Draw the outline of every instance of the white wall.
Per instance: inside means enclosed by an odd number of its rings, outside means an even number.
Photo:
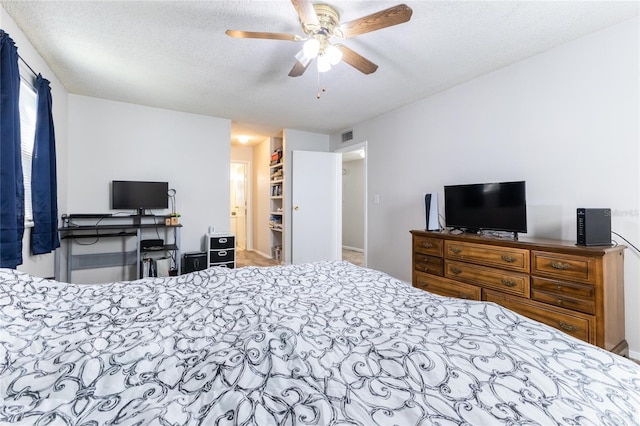
[[[229,232],[230,120],[74,95],[69,95],[69,108],[68,209],[64,213],[93,213],[110,212],[110,181],[115,180],[135,180],[168,181],[170,187],[176,190],[177,211],[181,214],[182,232],[182,252],[204,250],[204,237],[210,224],[222,232]],[[88,271],[79,271],[77,276],[82,276],[81,282],[97,282],[123,278],[119,275],[112,276],[107,269],[95,269]],[[168,211],[153,211],[157,214],[166,214]]]
[[[67,155],[68,151],[67,138],[67,111],[68,93],[31,44],[2,6],[0,4],[0,27],[11,36],[17,46],[19,55],[23,58],[36,73],[41,73],[43,77],[50,81],[55,135],[56,139],[57,194],[59,211],[65,211],[67,202]],[[30,242],[31,228],[27,228],[23,240],[23,264],[16,269],[38,276],[47,277],[54,277],[54,253],[32,256],[30,252]]]
[[[354,142],[368,141],[368,265],[405,280],[411,279],[411,249],[410,230],[425,228],[420,199],[424,192],[441,192],[446,184],[526,179],[527,191],[529,236],[541,236],[576,241],[576,207],[607,207],[613,209],[612,228],[636,245],[640,246],[639,58],[639,22],[636,18],[579,39],[410,105],[353,126]],[[640,358],[640,255],[629,248],[625,257],[625,294],[626,334],[632,357]],[[332,149],[342,148],[338,132],[332,136]],[[380,204],[373,204],[375,194],[380,196]]]
[[[364,204],[365,176],[364,159],[345,162],[342,164],[343,172],[342,181],[343,185],[342,200],[342,216],[343,220],[342,227],[342,245],[345,247],[364,250]]]

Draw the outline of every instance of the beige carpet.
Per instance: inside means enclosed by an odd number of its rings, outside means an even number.
[[[363,252],[355,251],[356,250],[343,249],[342,252],[342,259],[350,262],[358,266],[364,266],[364,254]]]
[[[255,252],[246,250],[236,249],[236,267],[239,268],[245,266],[273,266],[279,264],[274,260],[263,256]],[[364,254],[361,252],[343,249],[342,258],[358,266],[364,266]]]
[[[278,264],[275,260],[263,256],[253,251],[242,250],[240,249],[236,249],[236,267],[238,268],[246,266],[274,266]]]

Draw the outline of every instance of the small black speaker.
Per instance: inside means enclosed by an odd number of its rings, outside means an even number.
[[[588,246],[611,245],[611,210],[606,208],[577,208],[577,245]]]
[[[206,269],[207,257],[206,253],[200,252],[195,252],[191,253],[185,253],[183,256],[183,273],[188,273],[192,272]]]

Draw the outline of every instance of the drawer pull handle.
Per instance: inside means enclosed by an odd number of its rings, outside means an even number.
[[[451,272],[455,274],[459,274],[463,272],[461,269],[455,267],[451,267]]]
[[[227,238],[221,238],[217,241],[219,241],[219,243],[225,243],[227,242]]]
[[[562,305],[563,304],[563,300],[559,299],[558,298],[556,302],[558,305]]]
[[[453,247],[452,246],[451,251],[455,254],[460,254],[462,251],[462,249]]]
[[[574,332],[578,330],[580,328],[576,326],[569,324],[566,323],[561,321],[561,322],[558,323],[558,326],[562,329],[566,331]]]
[[[467,300],[471,298],[468,294],[463,293],[459,293],[459,298],[463,299],[467,299]]]
[[[508,287],[513,287],[517,285],[518,284],[514,281],[503,278],[501,281],[503,285],[507,286]]]
[[[507,262],[508,263],[512,263],[516,261],[517,259],[515,257],[507,255],[502,255],[501,257],[503,261]]]
[[[422,243],[422,245],[423,247],[429,249],[427,248],[432,248],[434,245],[431,243],[426,242]]]
[[[571,265],[567,263],[564,263],[552,261],[551,263],[551,267],[558,270],[567,270],[571,268]]]
[[[219,257],[222,257],[227,256],[227,251],[219,251],[218,254]]]

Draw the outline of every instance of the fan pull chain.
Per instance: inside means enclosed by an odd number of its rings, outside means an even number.
[[[321,98],[321,92],[326,92],[326,85],[321,82],[321,78],[324,79],[322,76],[323,73],[320,73],[318,70],[318,87],[320,88],[318,91],[316,96],[318,100]]]

